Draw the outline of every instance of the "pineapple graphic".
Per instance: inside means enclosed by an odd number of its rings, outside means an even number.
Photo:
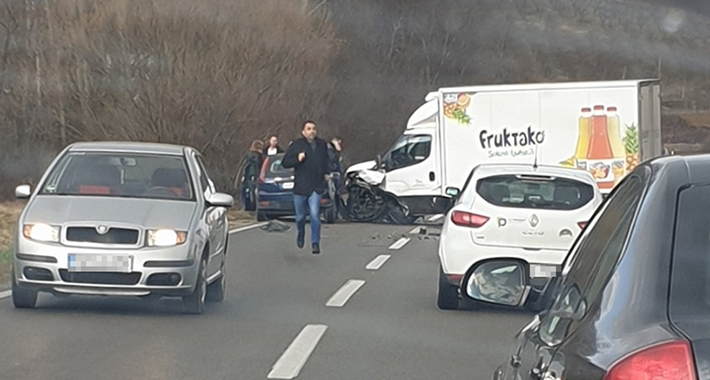
[[[633,123],[631,126],[627,126],[625,141],[626,165],[626,170],[629,174],[635,167],[639,165],[639,152],[638,129]]]

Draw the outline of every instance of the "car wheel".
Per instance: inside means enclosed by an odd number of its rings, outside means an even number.
[[[28,309],[36,307],[36,303],[38,294],[37,290],[27,289],[19,286],[16,282],[14,271],[14,267],[12,270],[12,288],[11,290],[13,303],[16,308]]]
[[[205,304],[207,292],[207,284],[206,280],[207,274],[207,265],[206,258],[202,258],[198,271],[198,275],[195,288],[192,294],[183,297],[183,307],[185,312],[189,314],[202,314],[205,309]]]
[[[220,303],[224,301],[225,297],[226,287],[226,261],[224,261],[222,265],[220,278],[218,279],[208,286],[207,291],[207,301],[212,302],[216,302]]]
[[[444,273],[440,267],[439,276],[439,285],[437,303],[438,308],[442,310],[457,310],[459,307],[459,302],[458,289],[450,284],[448,282]]]
[[[333,206],[327,208],[324,213],[326,223],[331,224],[335,223],[335,222],[337,218],[337,210],[335,206]]]
[[[268,215],[263,211],[257,210],[256,216],[257,220],[257,221],[261,222],[269,220]]]

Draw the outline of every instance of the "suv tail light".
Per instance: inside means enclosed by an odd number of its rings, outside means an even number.
[[[264,159],[260,173],[260,175],[258,179],[258,183],[262,184],[265,183],[266,174],[269,163],[269,159],[268,157]]]
[[[578,222],[578,227],[579,225],[580,229],[584,229],[586,227],[587,223],[588,222]]]
[[[673,341],[648,348],[633,354],[614,365],[605,378],[605,380],[657,379],[672,380],[696,380],[695,364],[690,344],[686,341]]]
[[[459,226],[478,228],[482,227],[490,218],[483,216],[471,213],[460,211],[454,211],[451,218],[453,223]]]

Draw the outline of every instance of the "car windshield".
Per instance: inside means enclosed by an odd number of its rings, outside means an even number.
[[[266,174],[265,172],[267,178],[272,178],[288,176],[292,176],[292,169],[285,168],[281,165],[284,155],[282,154],[273,156],[267,157],[265,162],[266,164]]]
[[[573,210],[581,208],[592,200],[594,196],[594,188],[590,185],[574,180],[544,176],[514,175],[498,175],[481,179],[477,182],[476,193],[489,203],[501,207],[560,210]]]
[[[41,194],[87,196],[150,198],[180,200],[194,200],[190,181],[184,158],[178,156],[105,153],[68,153],[55,165],[41,189]]]

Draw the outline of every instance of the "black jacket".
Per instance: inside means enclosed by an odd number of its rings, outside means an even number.
[[[314,191],[323,194],[326,188],[325,175],[329,173],[330,162],[328,152],[327,144],[323,139],[315,138],[316,147],[314,152],[306,138],[301,138],[293,142],[289,147],[282,161],[282,166],[286,168],[295,168],[295,177],[294,194],[305,196],[311,195]],[[298,162],[298,155],[305,151],[306,157],[303,162]]]
[[[251,181],[255,182],[258,177],[259,177],[263,160],[262,155],[256,152],[248,152],[247,159],[247,164],[245,170],[244,181],[247,182]]]

